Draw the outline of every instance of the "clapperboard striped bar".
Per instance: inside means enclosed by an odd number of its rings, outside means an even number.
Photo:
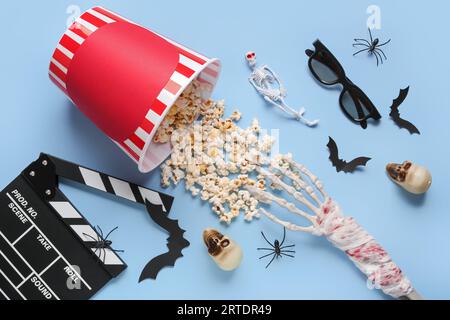
[[[160,164],[170,153],[170,145],[159,146],[150,152],[146,152],[158,127],[173,104],[189,83],[195,78],[211,91],[218,79],[220,71],[220,62],[215,59],[210,59],[168,38],[158,34],[162,38],[176,47],[178,51],[179,61],[169,80],[152,104],[148,106],[148,111],[142,122],[130,136],[122,141],[113,141],[133,160],[138,163],[141,170],[146,172],[149,168],[153,168]],[[94,7],[81,15],[69,28],[58,43],[50,62],[49,73],[50,79],[70,98],[67,88],[67,76],[71,62],[79,49],[89,36],[105,25],[120,22],[134,23],[115,13],[101,7]]]
[[[130,201],[145,205],[147,200],[154,205],[158,206],[162,206],[162,210],[167,214],[170,212],[174,198],[166,194],[135,184],[126,181],[73,163],[51,156],[48,158],[55,164],[56,170],[56,175],[59,177],[74,181],[96,189]]]
[[[63,178],[75,181],[122,198],[143,204],[148,201],[168,214],[172,206],[173,198],[169,196],[95,171],[57,158],[42,154],[38,160],[34,162],[0,193],[0,299],[13,300],[34,300],[87,299],[91,297],[110,280],[120,274],[127,266],[110,246],[98,247],[98,242],[104,239],[89,223],[58,188],[58,179]]]

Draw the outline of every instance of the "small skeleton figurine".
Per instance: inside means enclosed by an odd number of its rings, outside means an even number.
[[[311,121],[304,118],[305,109],[301,108],[298,112],[287,105],[284,100],[287,94],[286,90],[278,76],[266,65],[257,67],[256,59],[256,55],[253,51],[246,54],[246,59],[252,71],[249,80],[254,87],[264,98],[269,103],[279,108],[299,121],[301,121],[305,124],[310,127],[316,126],[320,120]]]

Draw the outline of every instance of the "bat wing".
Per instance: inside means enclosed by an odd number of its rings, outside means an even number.
[[[413,133],[420,134],[420,132],[415,125],[414,125],[410,122],[401,118],[402,117],[398,117],[396,120],[394,117],[394,122],[401,128],[407,129],[410,133],[411,134],[415,134]]]
[[[362,166],[366,166],[369,160],[370,162],[371,158],[365,157],[359,157],[347,163],[347,165],[342,169],[345,173],[349,173],[354,172],[357,167]]]
[[[152,259],[144,268],[140,276],[139,281],[140,282],[146,279],[155,279],[160,271],[165,267],[174,266],[177,259],[183,257],[182,250],[191,244],[184,237],[185,230],[181,229],[177,220],[169,219],[163,210],[161,205],[156,205],[152,204],[148,201],[145,202],[150,216],[157,224],[168,232],[169,236],[167,239],[167,244],[168,252],[160,255]]]
[[[354,172],[357,167],[362,166],[366,166],[368,161],[372,158],[364,157],[359,157],[349,162],[343,160],[339,158],[338,148],[336,143],[330,136],[327,146],[330,152],[330,156],[329,158],[334,166],[336,167],[337,172],[345,171],[343,172],[348,173]]]
[[[141,282],[147,279],[156,279],[158,274],[164,267],[173,266],[175,265],[177,259],[183,257],[182,250],[184,249],[178,245],[168,245],[169,251],[154,258],[149,262],[147,264],[144,268],[140,275],[139,282]]]
[[[394,105],[389,109],[391,109],[390,114],[389,114],[392,119],[393,119],[395,123],[396,122],[397,122],[399,118],[400,120],[400,112],[399,114],[398,106],[394,106]]]
[[[341,159],[339,159],[339,154],[337,145],[335,141],[330,137],[327,146],[330,152],[330,154],[329,158],[332,163],[332,165],[336,168],[337,172],[340,172],[346,165],[347,167],[347,162]]]
[[[420,134],[420,132],[415,125],[414,125],[410,122],[401,118],[399,110],[399,106],[403,103],[407,96],[409,91],[409,87],[405,88],[407,89],[401,89],[398,98],[394,99],[391,108],[390,116],[397,125],[401,128],[407,129],[410,133],[411,134]]]
[[[402,89],[400,91],[399,95],[395,100],[394,98],[393,102],[392,106],[398,108],[405,100],[408,95],[410,87],[406,87],[408,88]]]

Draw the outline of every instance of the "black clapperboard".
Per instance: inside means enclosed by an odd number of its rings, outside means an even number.
[[[0,300],[58,300],[89,299],[109,281],[120,274],[127,266],[116,252],[109,246],[98,248],[98,241],[103,240],[103,236],[91,225],[58,188],[59,178],[68,179],[131,201],[144,204],[148,201],[156,205],[160,205],[169,213],[174,198],[167,195],[45,154],[41,154],[40,158],[29,166],[0,193]]]

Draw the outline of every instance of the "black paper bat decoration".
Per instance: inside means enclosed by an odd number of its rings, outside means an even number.
[[[152,204],[148,201],[146,201],[146,206],[149,214],[153,221],[169,233],[169,238],[167,238],[167,247],[169,251],[154,258],[145,266],[140,276],[139,281],[140,282],[146,279],[155,279],[160,271],[165,267],[175,265],[177,259],[183,257],[182,250],[191,244],[183,237],[185,230],[180,228],[177,220],[169,219],[162,209],[162,205],[156,205]]]
[[[349,162],[343,160],[339,158],[338,148],[335,141],[330,137],[327,146],[329,148],[330,154],[329,160],[330,159],[337,172],[341,172],[342,171],[346,173],[350,173],[355,171],[358,166],[366,166],[367,162],[372,158],[364,157],[360,157],[353,160]]]
[[[399,107],[405,100],[408,95],[409,91],[409,87],[406,88],[401,90],[400,89],[400,93],[398,97],[394,100],[392,105],[391,108],[390,116],[393,120],[400,128],[404,128],[408,130],[410,134],[414,134],[415,133],[420,135],[420,131],[410,122],[400,117],[400,114],[398,109]]]

